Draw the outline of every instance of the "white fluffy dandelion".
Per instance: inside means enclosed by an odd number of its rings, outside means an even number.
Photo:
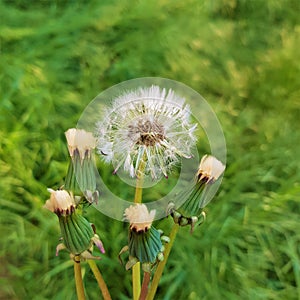
[[[196,140],[195,134],[196,124],[191,123],[191,114],[189,106],[185,102],[185,100],[177,95],[171,90],[162,89],[158,86],[152,86],[149,88],[140,88],[136,90],[128,92],[114,100],[111,108],[106,111],[103,121],[97,123],[96,135],[98,140],[97,145],[97,149],[105,161],[114,165],[114,174],[122,167],[133,177],[139,176],[140,173],[146,174],[150,174],[153,179],[159,178],[163,174],[166,178],[172,166],[178,162],[180,157],[189,158],[191,157],[192,148],[195,144]]]

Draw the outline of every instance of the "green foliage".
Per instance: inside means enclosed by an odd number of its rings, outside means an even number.
[[[228,145],[228,165],[218,197],[206,207],[207,221],[191,235],[183,227],[178,236],[158,291],[157,299],[300,299],[300,236],[299,231],[300,167],[298,161],[300,154],[300,88],[299,49],[300,43],[299,0],[273,1],[252,0],[184,1],[30,1],[0,1],[0,39],[1,45],[0,82],[0,228],[1,232],[0,263],[0,299],[75,299],[72,264],[65,251],[54,257],[59,235],[57,218],[41,207],[49,196],[45,187],[60,188],[67,170],[68,154],[63,133],[70,127],[74,127],[83,109],[101,91],[121,81],[142,76],[166,77],[183,82],[197,90],[208,100],[220,119]],[[99,264],[114,299],[127,299],[131,297],[130,274],[117,261],[118,252],[127,242],[127,225],[104,216],[92,208],[87,211],[87,218],[95,224],[107,251]],[[83,265],[85,285],[90,299],[98,299],[98,287],[87,265]],[[169,218],[155,225],[168,233],[171,222]],[[109,184],[115,185],[115,178],[110,177],[111,168],[102,171]],[[128,197],[122,184],[117,186],[115,193]],[[154,191],[159,196],[163,191]]]

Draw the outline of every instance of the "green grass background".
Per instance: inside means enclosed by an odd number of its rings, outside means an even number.
[[[49,1],[1,0],[0,5],[0,175],[0,234],[0,299],[76,299],[74,287],[72,263],[65,251],[55,258],[55,249],[59,236],[57,217],[41,207],[49,196],[45,187],[57,188],[62,185],[67,168],[68,155],[63,131],[75,126],[82,111],[97,94],[109,87],[124,80],[145,76],[160,76],[183,82],[203,95],[215,111],[222,125],[227,142],[228,164],[221,188],[216,198],[206,207],[207,221],[191,237],[186,227],[180,232],[158,291],[157,299],[231,299],[300,299],[300,198],[300,23],[300,2],[296,0],[252,0],[180,1],[156,0],[144,1]],[[108,252],[99,264],[114,299],[127,299],[131,298],[130,275],[118,264],[117,253],[126,243],[126,224],[110,219],[92,208],[87,213],[89,220],[95,224]],[[84,264],[83,269],[88,299],[99,299],[98,287],[88,267]],[[168,228],[172,220],[165,220],[161,226]],[[115,188],[120,194],[125,193],[122,185]],[[104,172],[109,179],[110,169]]]

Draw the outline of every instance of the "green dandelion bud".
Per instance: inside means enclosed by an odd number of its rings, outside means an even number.
[[[180,226],[184,226],[191,225],[193,230],[194,225],[203,222],[205,217],[202,212],[203,205],[204,201],[204,197],[208,188],[218,179],[225,170],[225,166],[218,160],[214,157],[210,155],[206,155],[202,157],[197,173],[195,177],[195,182],[192,187],[184,196],[187,200],[179,207],[175,207],[175,203],[170,203],[168,207],[168,211],[173,218],[175,223],[179,224]],[[199,217],[202,215],[202,218]]]
[[[65,182],[65,189],[71,191],[77,195],[83,193],[87,200],[91,203],[98,200],[98,192],[96,189],[96,185],[95,168],[94,161],[92,155],[92,151],[96,145],[96,140],[91,133],[84,130],[72,128],[65,132],[65,135],[67,140],[69,153],[71,158]]]
[[[158,255],[161,251],[162,247],[161,236],[160,232],[152,226],[152,224],[155,214],[155,210],[151,210],[149,214],[146,205],[142,204],[135,204],[126,209],[124,215],[126,220],[130,221],[129,236],[129,242],[128,247],[130,259],[131,262],[138,261],[144,264],[149,263],[153,264],[156,260]],[[132,263],[130,264],[132,267]]]
[[[51,193],[50,199],[46,201],[45,208],[55,213],[58,217],[61,231],[62,239],[63,243],[58,245],[56,255],[62,249],[66,249],[73,255],[77,255],[84,254],[86,251],[91,252],[94,243],[99,248],[102,253],[105,253],[103,245],[99,237],[94,231],[92,225],[80,214],[76,210],[76,204],[73,196],[64,190],[60,190],[56,191],[49,189]]]

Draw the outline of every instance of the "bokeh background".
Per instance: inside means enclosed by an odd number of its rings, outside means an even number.
[[[221,188],[216,198],[206,207],[207,221],[190,236],[188,228],[183,228],[178,236],[157,294],[157,299],[237,299],[300,299],[300,183],[300,23],[300,2],[296,0],[260,0],[170,1],[166,0],[116,1],[49,1],[1,0],[0,5],[0,198],[0,299],[76,299],[72,264],[66,251],[55,257],[55,249],[59,236],[57,217],[41,207],[49,196],[46,187],[58,188],[62,185],[67,168],[68,154],[63,131],[75,126],[82,111],[97,94],[109,87],[122,81],[142,76],[156,76],[169,78],[182,82],[198,91],[211,105],[221,122],[227,142],[228,164]],[[117,257],[119,251],[127,242],[127,224],[107,218],[92,207],[87,212],[88,219],[95,224],[107,250],[99,265],[111,291],[113,299],[131,299],[130,274],[119,263]],[[84,278],[88,299],[99,299],[98,287],[89,268],[83,264]],[[167,232],[172,220],[168,219],[160,224]],[[123,184],[116,186],[116,192],[126,194]],[[102,172],[109,182],[111,168]],[[156,191],[157,196],[164,191]]]

